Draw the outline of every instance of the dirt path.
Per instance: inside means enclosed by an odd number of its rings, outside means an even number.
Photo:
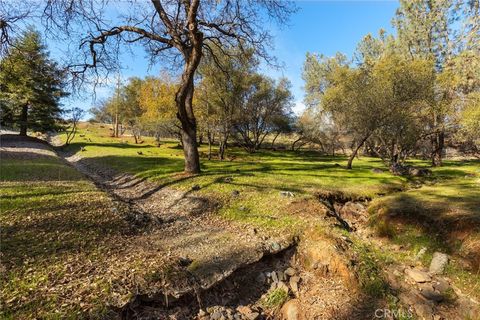
[[[71,155],[59,153],[66,161],[92,180],[99,187],[107,192],[117,201],[128,206],[130,210],[130,218],[139,225],[148,224],[148,232],[154,235],[154,242],[148,245],[158,246],[161,251],[166,253],[168,258],[176,257],[181,263],[185,263],[196,284],[176,287],[174,283],[170,285],[170,294],[178,296],[192,291],[196,285],[203,290],[209,288],[223,279],[239,268],[260,260],[263,256],[279,252],[293,245],[293,234],[287,234],[257,233],[253,228],[227,221],[214,215],[218,204],[214,199],[201,196],[194,189],[184,192],[124,173],[119,173],[109,168],[101,167],[91,159],[85,159],[77,154]]]

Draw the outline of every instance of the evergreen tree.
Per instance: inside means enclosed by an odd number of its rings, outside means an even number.
[[[42,43],[40,33],[30,28],[17,39],[9,52],[0,62],[0,91],[1,125],[20,127],[20,135],[27,135],[27,129],[44,132],[57,128],[57,122],[61,114],[60,99],[68,94],[64,90],[64,75],[55,62],[50,59],[46,46]]]

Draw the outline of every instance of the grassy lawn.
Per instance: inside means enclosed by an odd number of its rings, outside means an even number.
[[[372,168],[386,169],[378,159],[363,157],[354,161],[354,170],[345,170],[345,157],[326,157],[315,152],[265,151],[249,154],[238,148],[229,149],[226,161],[206,160],[206,146],[201,146],[203,174],[190,176],[183,174],[183,151],[175,141],[165,141],[158,147],[150,137],[136,146],[130,137],[112,138],[107,127],[83,124],[76,140],[66,151],[79,153],[83,158],[181,190],[190,190],[195,184],[200,186],[198,193],[214,197],[221,202],[217,214],[227,219],[277,231],[299,227],[309,222],[302,213],[318,214],[310,199],[317,190],[341,191],[348,194],[374,198],[370,208],[372,224],[388,242],[405,246],[405,250],[397,252],[378,252],[379,260],[394,260],[408,264],[423,246],[428,250],[421,263],[427,266],[434,251],[439,250],[454,255],[447,274],[467,293],[475,289],[480,277],[475,269],[465,267],[464,261],[478,266],[480,247],[480,163],[476,161],[447,161],[443,167],[433,169],[433,175],[419,188],[388,194],[414,184],[408,179],[391,175],[388,171],[373,173]],[[166,269],[164,260],[158,259],[158,248],[144,244],[155,240],[146,234],[133,229],[117,212],[112,200],[72,168],[53,155],[35,158],[1,159],[0,177],[2,242],[1,247],[2,274],[0,318],[13,319],[52,318],[102,318],[113,307],[123,305],[135,290],[148,291],[161,284],[157,271]],[[295,198],[282,196],[281,191],[294,192]],[[420,161],[414,161],[418,165],[427,165]],[[296,202],[303,202],[303,206],[295,206]],[[233,190],[239,192],[237,196],[232,195]],[[478,298],[478,289],[472,294]]]
[[[427,250],[421,261],[427,268],[433,253],[438,250],[454,255],[447,274],[467,293],[480,281],[480,275],[475,271],[480,269],[480,161],[446,161],[443,167],[434,168],[432,177],[422,180],[423,186],[403,192],[389,193],[416,184],[414,180],[393,176],[386,170],[382,173],[372,173],[373,168],[386,169],[379,159],[364,157],[354,160],[354,170],[345,170],[345,157],[323,156],[315,152],[265,151],[249,154],[238,148],[231,148],[227,153],[227,160],[223,161],[206,159],[206,145],[201,146],[203,174],[195,176],[184,176],[181,172],[183,168],[183,152],[176,141],[166,141],[157,147],[152,139],[146,138],[143,144],[135,145],[132,138],[127,137],[115,139],[111,137],[107,128],[100,128],[97,124],[82,127],[82,136],[70,148],[75,149],[86,148],[81,154],[98,162],[178,189],[187,190],[194,185],[200,185],[200,193],[213,195],[223,203],[217,214],[229,219],[277,230],[289,229],[306,223],[296,215],[303,213],[292,209],[292,199],[280,195],[280,191],[292,191],[297,199],[311,198],[316,190],[336,190],[359,196],[368,196],[374,199],[370,209],[373,224],[381,236],[387,236],[391,243],[405,246],[406,250],[390,253],[388,259],[409,264],[421,248],[426,246]],[[413,165],[428,167],[428,161],[412,160]],[[240,192],[238,197],[230,196],[235,189]],[[465,267],[465,262],[474,267]]]
[[[54,156],[42,156],[37,159],[10,159],[2,154],[0,173],[1,215],[0,224],[2,232],[1,250],[0,319],[46,319],[103,318],[111,306],[122,306],[129,298],[134,288],[154,285],[144,280],[148,273],[161,267],[156,259],[148,259],[149,253],[141,249],[142,236],[135,233],[121,216],[114,212],[111,200],[77,172]]]
[[[145,138],[143,144],[134,145],[132,137],[112,138],[107,126],[83,124],[75,142],[68,148],[72,151],[78,151],[83,147],[85,151],[79,151],[81,156],[124,172],[128,172],[181,190],[188,190],[195,185],[201,186],[200,193],[213,195],[224,203],[218,213],[226,218],[248,222],[263,226],[288,226],[293,220],[285,214],[285,208],[292,200],[279,195],[281,191],[291,191],[298,197],[309,197],[317,190],[339,190],[349,194],[372,197],[380,193],[388,193],[390,189],[401,189],[407,182],[405,178],[393,176],[387,171],[383,173],[372,173],[372,168],[385,168],[379,159],[363,157],[355,161],[353,170],[345,170],[346,158],[323,156],[315,152],[265,151],[249,154],[238,148],[228,149],[226,161],[210,160],[206,158],[207,146],[203,145],[199,148],[202,156],[202,175],[186,176],[181,173],[183,169],[183,152],[177,141],[164,141],[158,148],[152,138]],[[240,192],[238,198],[230,196],[235,189]]]

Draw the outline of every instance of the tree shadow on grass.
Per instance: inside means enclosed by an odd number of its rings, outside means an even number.
[[[422,200],[414,195],[407,193],[402,193],[388,198],[376,205],[373,209],[387,208],[383,213],[374,218],[374,223],[385,223],[398,227],[393,236],[400,239],[406,237],[406,230],[418,230],[418,235],[410,241],[421,241],[418,239],[427,239],[430,248],[446,251],[447,253],[458,254],[459,246],[467,241],[476,241],[480,234],[480,199],[476,197],[448,196],[442,196],[442,199],[432,201]],[[474,248],[480,246],[480,243],[471,247],[472,249],[462,253],[462,257],[466,259],[474,269],[480,269],[480,252]]]

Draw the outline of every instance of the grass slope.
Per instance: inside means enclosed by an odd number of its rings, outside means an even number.
[[[383,168],[383,164],[379,159],[363,157],[355,161],[353,170],[345,170],[346,158],[323,156],[316,152],[265,151],[249,154],[238,148],[228,149],[227,160],[223,161],[206,159],[207,146],[200,147],[203,174],[194,176],[186,176],[182,174],[183,166],[183,152],[176,141],[165,141],[158,147],[152,138],[145,138],[144,143],[136,145],[131,137],[111,138],[108,127],[95,124],[83,124],[75,143],[68,147],[71,152],[80,152],[82,157],[90,158],[101,164],[164,184],[185,191],[198,184],[201,188],[200,192],[214,196],[224,202],[219,214],[227,218],[268,227],[288,227],[294,220],[284,213],[291,200],[280,195],[280,191],[292,191],[297,197],[310,196],[317,190],[338,190],[350,194],[372,197],[380,193],[386,193],[390,190],[402,188],[408,180],[394,176],[387,172],[382,173],[372,173],[372,168]],[[240,195],[234,199],[231,195],[234,190],[240,191]]]
[[[120,306],[127,302],[136,287],[153,285],[148,279],[147,272],[161,268],[157,259],[151,259],[154,255],[142,250],[143,236],[132,230],[125,220],[113,210],[114,206],[109,198],[72,168],[68,166],[53,154],[36,157],[29,156],[25,158],[2,151],[0,171],[0,192],[1,196],[0,213],[1,240],[0,319],[48,319],[101,318],[106,316],[110,307]]]

